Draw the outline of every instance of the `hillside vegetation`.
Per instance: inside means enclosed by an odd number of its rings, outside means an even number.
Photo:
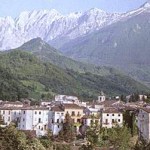
[[[122,74],[117,70],[109,67],[101,66],[96,66],[91,64],[85,63],[71,59],[72,58],[67,57],[61,53],[61,52],[56,49],[52,47],[48,44],[39,38],[35,38],[23,44],[21,47],[17,48],[17,50],[21,50],[29,52],[32,54],[33,54],[38,57],[41,61],[48,62],[49,62],[61,68],[66,69],[73,70],[77,72],[83,73],[87,72],[91,72],[93,74],[97,74],[103,76],[114,74]]]
[[[79,73],[68,69],[64,70],[52,64],[43,62],[30,53],[17,50],[13,50],[0,54],[0,65],[1,71],[0,75],[1,87],[4,85],[0,92],[3,93],[0,97],[2,99],[18,99],[21,97],[30,97],[39,99],[40,98],[50,98],[56,94],[64,94],[75,95],[82,99],[91,99],[95,98],[96,99],[102,89],[105,93],[113,95],[128,94],[136,91],[143,92],[141,91],[147,92],[149,89],[141,84],[125,76],[114,75],[110,76],[101,76],[89,73]]]

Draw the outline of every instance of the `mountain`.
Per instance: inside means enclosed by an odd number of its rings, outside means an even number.
[[[14,19],[10,17],[0,18],[0,49],[2,50],[6,50],[18,47],[22,45],[24,43],[34,38],[40,37],[41,39],[57,48],[58,48],[62,47],[65,43],[70,41],[71,39],[75,39],[79,37],[85,36],[90,33],[112,24],[121,20],[130,18],[131,17],[135,16],[140,13],[143,13],[149,9],[149,2],[148,2],[143,5],[143,6],[136,10],[130,12],[119,14],[121,13],[109,13],[99,9],[95,8],[93,8],[84,12],[77,12],[71,13],[67,15],[63,15],[57,11],[53,9],[49,10],[42,10],[26,11],[21,13],[18,17]]]
[[[115,23],[103,28],[98,31],[94,32],[83,37],[78,38],[71,41],[62,46],[61,49],[64,54],[70,57],[75,59],[80,60],[98,65],[112,66],[124,72],[137,80],[141,81],[146,84],[150,86],[150,58],[149,60],[150,52],[150,38],[149,40],[150,34],[150,3],[146,3],[140,8],[132,12],[128,13],[128,17],[121,20]]]
[[[116,21],[120,18],[120,14],[114,13],[108,13],[96,8],[94,8],[82,13],[78,12],[65,15],[60,14],[59,12],[53,9],[51,10],[42,10],[36,11],[36,10],[29,12],[22,12],[17,19],[13,19],[10,17],[0,18],[0,49],[2,50],[14,48],[18,47],[24,43],[34,38],[41,37],[44,41],[48,42],[53,43],[53,45],[58,46],[58,43],[55,42],[59,40],[59,44],[60,46],[67,41],[86,34]]]
[[[80,37],[86,36],[88,34],[110,25],[114,23],[119,21],[128,19],[137,15],[141,13],[145,13],[147,10],[149,13],[149,1],[142,6],[140,8],[133,11],[128,12],[124,13],[109,13],[99,9],[95,8],[93,8],[84,12],[77,12],[71,13],[67,15],[63,15],[57,11],[53,9],[49,10],[43,10],[25,11],[21,13],[18,17],[14,19],[9,16],[4,18],[0,18],[0,50],[6,50],[18,47],[22,45],[24,43],[34,38],[40,37],[43,40],[53,46],[57,48],[61,47],[66,43],[73,39]]]
[[[27,97],[39,99],[41,98],[50,98],[56,94],[62,94],[75,95],[82,99],[96,99],[100,91],[102,90],[109,95],[115,95],[128,94],[139,91],[140,92],[146,92],[150,91],[147,87],[130,78],[126,76],[116,75],[115,74],[106,76],[102,76],[96,75],[89,73],[80,73],[70,70],[65,70],[58,67],[49,63],[43,62],[33,55],[28,52],[17,50],[13,50],[0,53],[0,82],[1,86],[0,87],[0,99],[16,99],[22,97]],[[10,94],[12,90],[13,91],[13,95]]]
[[[98,74],[96,75],[104,76],[113,74],[117,75],[121,75],[123,74],[119,71],[115,69],[109,67],[101,66],[101,67],[90,64],[77,61],[74,60],[64,55],[58,50],[54,48],[47,43],[45,42],[40,38],[35,38],[25,43],[20,47],[15,50],[21,50],[29,52],[39,58],[41,61],[48,62],[52,63],[52,64],[64,69],[67,69],[72,70],[76,72],[82,73],[89,72],[93,74]]]

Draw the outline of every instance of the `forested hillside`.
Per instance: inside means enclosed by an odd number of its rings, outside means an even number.
[[[82,99],[96,99],[100,91],[102,90],[106,93],[112,95],[130,94],[130,93],[138,91],[143,92],[141,91],[148,92],[149,89],[141,84],[125,76],[114,75],[102,76],[96,75],[89,73],[79,73],[68,69],[64,70],[52,64],[43,62],[30,53],[17,50],[13,50],[15,51],[10,51],[0,54],[0,66],[1,70],[0,76],[1,86],[1,99],[6,99],[10,100],[14,99],[18,99],[21,97],[29,97],[38,99],[43,98],[52,98],[56,94],[66,94],[78,96]]]

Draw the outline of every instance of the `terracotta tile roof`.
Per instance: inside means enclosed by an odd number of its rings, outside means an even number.
[[[150,108],[146,108],[145,106],[145,108],[143,107],[139,108],[148,113],[150,113]]]
[[[83,109],[83,107],[78,106],[80,105],[74,104],[63,104],[62,107],[64,107],[66,109]]]
[[[122,111],[115,108],[110,108],[103,110],[102,113],[122,113]]]
[[[123,110],[132,111],[138,110],[137,109],[129,106],[125,106]]]
[[[64,111],[62,107],[60,106],[55,106],[51,108],[52,111],[59,112],[63,112]]]
[[[98,104],[100,105],[104,105],[105,107],[109,107],[118,102],[120,101],[114,100],[107,100]]]
[[[0,107],[0,110],[21,110],[23,108],[21,107]]]
[[[22,107],[21,111],[22,110],[49,110],[49,108],[45,107],[33,106],[29,107]]]

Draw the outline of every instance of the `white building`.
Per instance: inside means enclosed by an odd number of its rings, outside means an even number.
[[[150,142],[150,108],[141,108],[140,110],[139,108],[138,118],[138,122],[139,136],[144,138],[147,142]]]
[[[40,106],[43,106],[50,107],[52,102],[50,101],[41,101],[40,104]]]
[[[8,125],[12,122],[14,122],[19,123],[21,115],[21,109],[23,108],[15,107],[0,107],[0,113],[5,124]]]
[[[123,124],[123,116],[122,112],[115,108],[109,108],[104,110],[103,109],[101,118],[102,120],[102,127],[111,128],[117,125],[122,126]]]
[[[36,135],[38,136],[42,136],[46,134],[47,133],[48,125],[48,121],[49,109],[45,107],[28,107],[26,108],[22,108],[21,113],[21,117],[19,127],[20,130],[34,130],[36,131]]]
[[[97,115],[99,111],[99,109],[95,108],[85,108],[84,111],[85,115],[89,116],[92,115]]]
[[[55,101],[66,104],[79,104],[79,100],[78,97],[74,96],[62,95],[56,95],[55,97]]]
[[[104,102],[106,99],[106,97],[104,93],[103,92],[102,90],[99,97],[98,95],[98,102]]]
[[[49,127],[52,131],[53,135],[58,135],[58,134],[62,128],[63,124],[64,121],[65,123],[65,119],[67,113],[71,118],[73,122],[75,127],[76,127],[77,133],[79,132],[79,126],[80,126],[82,122],[83,112],[83,107],[81,107],[75,104],[61,104],[56,106],[55,106],[51,108],[49,118]]]
[[[61,130],[63,126],[63,124],[65,117],[64,110],[59,106],[56,106],[52,107],[49,113],[49,119],[48,117],[49,123],[48,128],[51,129],[51,130],[53,134],[54,135],[58,135]]]

